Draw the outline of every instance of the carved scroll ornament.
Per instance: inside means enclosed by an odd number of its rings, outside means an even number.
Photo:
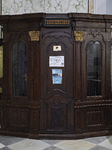
[[[84,38],[85,32],[84,31],[74,31],[75,41],[83,41],[83,36]]]
[[[31,38],[31,41],[39,41],[40,33],[40,31],[29,31],[29,34]]]

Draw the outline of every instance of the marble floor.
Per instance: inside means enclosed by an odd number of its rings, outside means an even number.
[[[0,136],[0,150],[112,150],[112,136],[106,136],[90,138],[83,139],[77,140],[36,140],[24,138],[13,137],[5,136]]]

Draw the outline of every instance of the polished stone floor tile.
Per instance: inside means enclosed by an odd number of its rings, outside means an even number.
[[[58,143],[54,145],[54,146],[59,148],[63,150],[89,150],[95,146],[97,146],[95,144],[82,140],[65,140],[63,141]]]
[[[89,138],[85,138],[86,141],[96,144],[98,144],[108,139],[107,138],[106,136],[101,136],[103,137],[97,137]]]
[[[0,150],[13,150],[9,148],[7,148],[9,147],[5,147],[1,149]]]
[[[97,145],[107,148],[108,148],[112,150],[112,145],[109,140],[110,139],[108,139],[104,141]]]
[[[0,144],[0,148],[4,148],[5,146],[5,144],[4,146],[1,142]]]
[[[7,146],[13,150],[42,150],[51,146],[52,145],[46,144],[48,143],[43,142],[40,140],[35,140],[28,139],[21,141],[14,144]]]
[[[109,135],[105,137],[107,137],[108,140],[111,136]]]
[[[107,139],[109,140],[109,141],[112,146],[112,137],[111,137]]]
[[[89,138],[77,140],[39,140],[23,138],[14,137],[6,136],[0,136],[0,150],[112,150],[112,136],[105,136]]]
[[[0,138],[0,143],[4,144],[6,146],[16,143],[20,141],[24,140],[24,138],[11,137],[5,138],[7,139],[3,138],[5,139],[1,141],[1,140]]]
[[[53,146],[53,145],[62,141],[63,140],[41,140],[43,141]]]
[[[0,136],[0,143],[1,143],[13,137],[7,136]]]
[[[89,150],[112,150],[112,149],[109,149],[105,147],[99,146],[98,145]]]
[[[43,149],[46,150],[63,150],[56,147],[52,146],[51,146],[50,147]]]

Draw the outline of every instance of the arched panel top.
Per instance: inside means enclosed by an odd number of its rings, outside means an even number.
[[[105,42],[104,35],[100,33],[96,32],[86,32],[85,36],[84,37],[84,49],[86,49],[89,42],[90,44],[92,42],[98,45],[98,42],[101,46],[101,49],[105,49],[105,43],[104,45]]]

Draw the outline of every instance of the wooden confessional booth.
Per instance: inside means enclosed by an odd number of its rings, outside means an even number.
[[[38,13],[36,14],[13,15],[1,16],[0,15],[1,35],[3,31],[3,39],[0,40],[0,116],[0,134],[33,138],[62,139],[75,139],[96,136],[112,135],[112,45],[112,15],[102,15],[70,13],[66,14],[52,14]]]

